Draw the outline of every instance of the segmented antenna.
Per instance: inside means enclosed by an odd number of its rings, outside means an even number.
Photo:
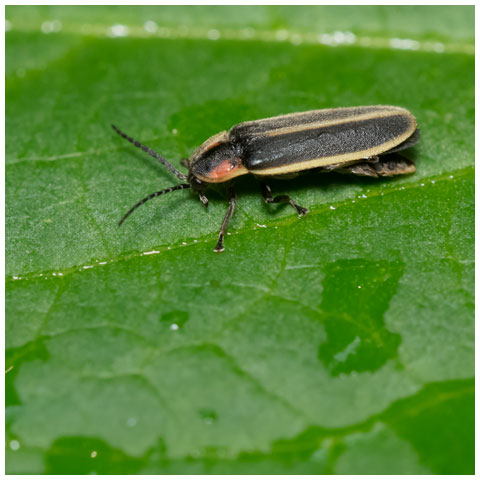
[[[162,164],[171,172],[177,176],[181,180],[187,180],[187,176],[178,170],[169,162],[162,156],[150,148],[142,144],[138,141],[129,136],[124,133],[114,125],[111,125],[115,132],[128,141],[134,145],[158,160]]]
[[[140,206],[152,199],[161,195],[172,192],[177,190],[181,190],[191,188],[191,184],[185,183],[187,184],[182,184],[178,185],[159,191],[153,193],[149,195],[141,200],[136,204],[123,216],[118,225],[120,227],[130,214]]]

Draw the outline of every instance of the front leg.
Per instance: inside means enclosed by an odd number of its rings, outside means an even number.
[[[229,205],[225,216],[220,229],[218,240],[217,244],[213,252],[219,253],[224,251],[223,241],[224,237],[229,221],[233,215],[235,207],[236,201],[236,195],[234,190],[232,186],[228,187],[229,199]]]
[[[295,202],[287,195],[281,195],[274,197],[272,196],[272,192],[270,188],[266,183],[262,183],[262,194],[263,198],[266,203],[288,203],[295,208],[300,218],[305,215],[310,211],[306,208],[302,207]]]

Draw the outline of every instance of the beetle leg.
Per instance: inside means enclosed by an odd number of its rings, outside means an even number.
[[[334,170],[340,173],[348,173],[363,176],[377,177],[382,176],[388,177],[401,174],[407,174],[415,172],[415,166],[414,162],[404,157],[397,153],[382,155],[377,163],[357,163],[357,164],[341,168]]]
[[[272,196],[272,192],[270,188],[266,183],[262,183],[262,194],[263,198],[266,203],[288,203],[295,208],[300,218],[305,215],[310,211],[306,208],[302,207],[295,202],[287,195],[281,195],[274,197]]]
[[[380,162],[375,166],[376,171],[379,176],[384,176],[388,177],[401,174],[407,174],[414,173],[416,170],[415,163],[412,161],[397,153],[387,154],[381,158]]]
[[[207,206],[208,208],[208,199],[204,194],[200,192],[199,195],[200,200],[206,208]]]
[[[234,189],[230,186],[228,190],[229,196],[229,205],[221,226],[219,233],[217,244],[213,252],[219,253],[224,251],[223,241],[226,229],[229,221],[233,215],[235,207],[236,201],[236,195]]]
[[[352,174],[360,176],[379,177],[375,167],[376,166],[369,163],[357,163],[357,164],[341,168],[336,169],[333,171],[340,173]]]

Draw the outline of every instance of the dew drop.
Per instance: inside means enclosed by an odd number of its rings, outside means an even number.
[[[333,38],[336,44],[342,44],[346,43],[346,36],[344,32],[340,31],[335,31],[333,35]]]
[[[318,35],[318,41],[319,43],[333,46],[335,43],[334,37],[332,35],[325,33]]]
[[[20,444],[18,440],[11,440],[9,445],[10,445],[11,450],[17,451],[20,447]]]
[[[123,37],[128,36],[129,31],[127,26],[119,24],[118,24],[111,26],[109,29],[108,35],[111,37]]]
[[[137,419],[135,417],[131,417],[127,419],[127,426],[132,427],[136,426],[137,422]]]
[[[420,46],[420,42],[410,39],[391,38],[390,42],[390,46],[393,48],[405,50],[418,50]]]
[[[158,27],[157,23],[151,20],[149,20],[144,23],[144,30],[149,33],[155,33],[158,31]]]
[[[51,21],[44,21],[41,26],[41,29],[42,33],[47,34],[58,32],[62,29],[62,23],[58,20],[55,20]]]
[[[220,37],[220,33],[218,30],[214,29],[210,29],[207,33],[207,35],[208,39],[213,40],[218,40]]]
[[[288,39],[289,33],[287,30],[281,29],[282,30],[277,30],[275,34],[275,37],[277,41],[284,41]]]

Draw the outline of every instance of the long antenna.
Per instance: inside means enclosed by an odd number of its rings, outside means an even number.
[[[181,180],[187,180],[187,176],[178,170],[169,162],[162,156],[150,148],[142,144],[138,141],[129,136],[124,133],[114,125],[111,125],[115,132],[128,141],[137,147],[141,149],[150,155],[155,158],[162,164],[171,172],[177,176]]]
[[[191,184],[185,183],[187,184],[182,184],[171,187],[170,188],[155,192],[149,195],[141,200],[136,204],[123,216],[118,225],[120,227],[122,224],[132,212],[145,203],[149,200],[164,194],[172,192],[177,190],[181,190],[191,188]]]

